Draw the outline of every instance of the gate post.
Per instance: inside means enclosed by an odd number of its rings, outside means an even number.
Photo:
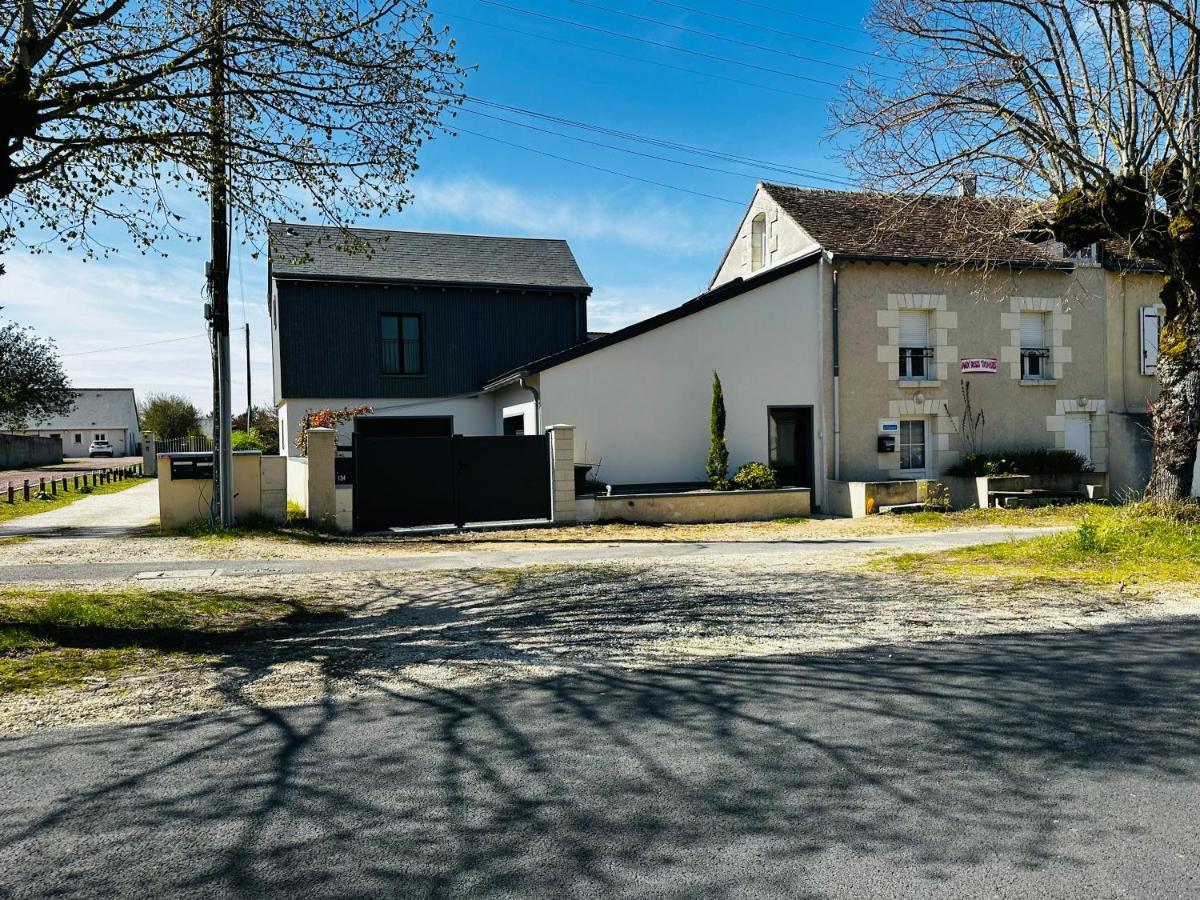
[[[575,426],[559,424],[547,426],[546,431],[549,438],[549,451],[550,455],[552,520],[555,524],[575,524],[577,519],[575,493],[574,456],[574,434]]]
[[[336,476],[335,471],[336,433],[333,428],[317,428],[308,429],[307,503],[307,517],[318,524],[332,527],[336,526]]]
[[[157,477],[157,460],[155,444],[156,438],[153,432],[144,432],[142,436],[142,446],[143,472],[149,477]]]

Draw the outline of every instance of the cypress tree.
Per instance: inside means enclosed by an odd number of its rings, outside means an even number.
[[[721,382],[715,369],[713,375],[710,420],[711,441],[707,464],[707,475],[712,486],[720,491],[728,487],[728,465],[729,455],[725,440],[726,413]]]

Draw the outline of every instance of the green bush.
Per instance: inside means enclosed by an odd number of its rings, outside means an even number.
[[[763,490],[777,488],[777,480],[775,471],[763,462],[752,461],[741,466],[732,478],[732,483],[736,488],[746,490]]]
[[[232,451],[251,451],[256,450],[265,452],[267,448],[257,429],[252,428],[248,433],[245,431],[234,431],[232,434]]]
[[[1094,467],[1074,451],[1040,449],[1029,451],[1014,451],[1005,453],[969,454],[947,472],[948,475],[970,477],[1016,475],[1044,475],[1086,473],[1094,471]]]

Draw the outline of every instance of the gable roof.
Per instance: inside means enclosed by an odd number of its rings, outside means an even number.
[[[1073,269],[1073,262],[1063,257],[1056,241],[1036,242],[1023,236],[1040,211],[1040,204],[1013,198],[978,196],[895,194],[810,189],[763,182],[762,189],[805,231],[831,255],[869,260],[941,263],[985,262],[1020,268]],[[1100,262],[1110,270],[1159,270],[1155,261],[1137,257],[1125,241],[1100,240]]]
[[[31,423],[30,427],[37,430],[54,429],[68,430],[96,427],[138,429],[139,425],[133,388],[75,388],[76,402],[71,412],[63,416],[53,416],[47,419]]]
[[[536,373],[622,342],[699,312],[818,263],[823,256],[819,249],[763,271],[749,278],[738,277],[690,300],[681,305],[613,332],[604,334],[493,377],[482,387],[486,391],[513,382],[519,377]]]
[[[938,195],[899,195],[800,188],[765,182],[762,187],[779,206],[824,249],[833,255],[857,258],[930,262],[961,262],[980,260],[1034,268],[1071,268],[1071,263],[1049,248],[1019,237],[1020,226],[1036,210],[1031,204],[999,198]]]
[[[559,239],[485,236],[273,223],[268,229],[271,273],[274,278],[283,279],[425,283],[590,292],[591,288],[585,280],[566,241]]]

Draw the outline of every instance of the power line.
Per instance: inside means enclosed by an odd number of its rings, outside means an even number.
[[[583,0],[568,0],[568,2],[581,6],[613,14],[694,35],[762,52],[771,53],[822,66],[826,66],[853,72],[858,71],[855,67],[764,45],[686,26],[677,24]],[[850,48],[839,48],[853,52],[863,52]]]
[[[467,102],[535,118],[618,138],[756,168],[767,169],[797,177],[821,180],[853,186],[852,179],[766,160],[726,152],[620,130],[537,111],[509,104],[505,104],[463,94],[452,95]]]
[[[478,19],[458,13],[440,11],[431,8],[430,11],[439,16],[453,18],[505,32],[532,38],[563,46],[579,49],[710,79],[723,81],[826,104],[828,99],[757,82],[740,79],[734,77],[635,56],[603,48],[596,47],[542,34]]]
[[[732,17],[667,0],[649,0],[653,2],[668,7],[745,27],[757,29],[798,40],[870,57],[877,58],[877,54],[873,51],[868,51],[860,49],[791,31]]]
[[[468,113],[581,143],[599,147],[654,160],[666,162],[699,170],[740,177],[756,177],[755,174],[709,166],[627,148],[564,133],[525,122],[498,116],[472,109],[465,108],[462,110]],[[836,179],[817,175],[808,177],[839,183]]]
[[[685,193],[704,198],[732,204],[740,207],[745,205],[744,202],[645,178],[628,173],[592,164],[493,136],[463,128],[454,128],[456,132],[470,135],[572,164],[609,174],[667,189]]]
[[[754,70],[782,76],[835,88],[842,87],[838,83],[788,71],[741,61],[702,51],[676,46],[666,43],[584,23],[522,8],[494,0],[478,0],[478,2],[530,16],[554,22],[669,50]]]
[[[865,29],[810,16],[799,13],[783,8],[773,6],[752,0],[735,0],[744,5],[783,15],[789,16],[793,18],[840,29],[857,34],[868,34]]]
[[[200,333],[183,336],[135,344],[71,353],[61,354],[62,357],[73,357],[108,352],[145,347],[194,339],[200,337],[207,337],[207,333]]]

